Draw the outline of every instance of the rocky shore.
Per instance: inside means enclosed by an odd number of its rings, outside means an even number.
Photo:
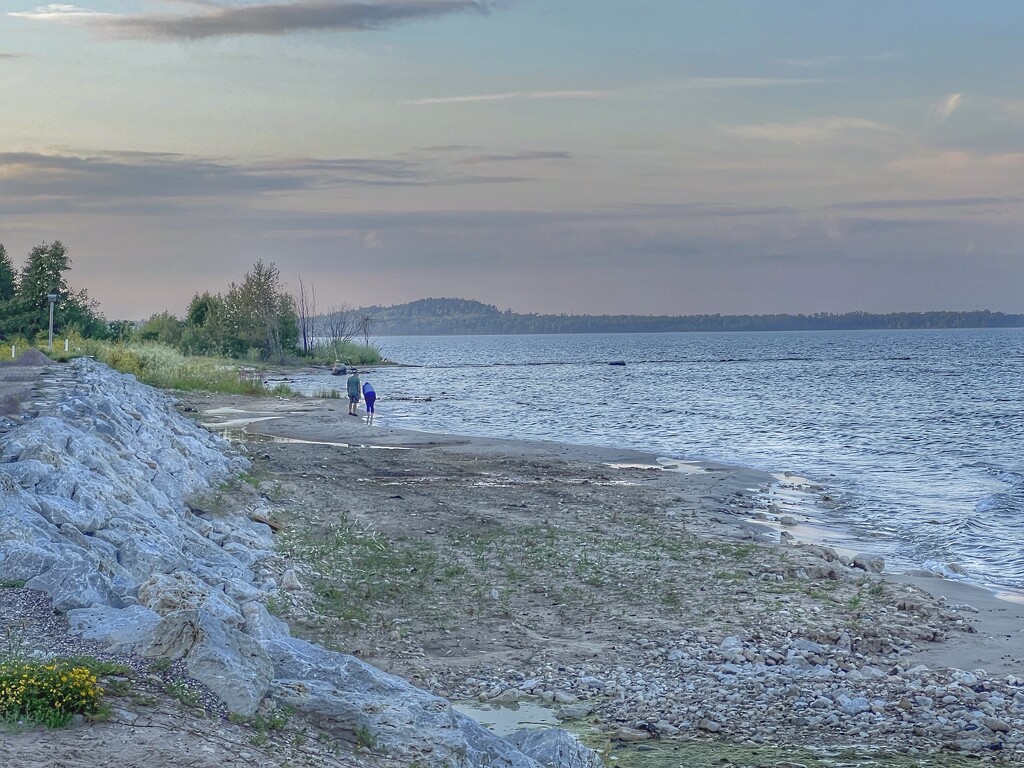
[[[179,403],[86,360],[50,370],[27,419],[16,419],[1,439],[3,498],[0,580],[47,592],[80,636],[140,659],[168,658],[232,712],[248,717],[282,709],[346,747],[350,759],[443,765],[574,765],[597,760],[567,739],[541,750],[521,733],[514,747],[451,708],[449,700],[503,708],[538,706],[613,756],[620,745],[700,743],[750,749],[810,746],[912,758],[936,766],[953,754],[1012,764],[1024,761],[1024,608],[980,593],[946,599],[940,579],[919,585],[884,577],[877,559],[845,557],[826,547],[766,537],[756,518],[772,519],[765,474],[711,465],[677,473],[655,469],[635,454],[408,433],[346,420],[339,401],[286,401],[188,395]],[[280,765],[329,764],[325,750],[298,751]],[[234,448],[180,413],[239,433]],[[954,664],[944,661],[950,647],[963,655]]]
[[[169,398],[84,357],[68,365],[47,369],[30,406],[15,415],[0,443],[0,581],[8,588],[46,593],[55,610],[66,615],[72,633],[130,661],[138,657],[181,663],[189,678],[201,684],[231,714],[244,719],[270,708],[297,714],[325,738],[421,765],[537,767],[538,762],[451,707],[447,701],[358,660],[291,636],[287,625],[267,612],[266,603],[278,589],[275,573],[285,582],[270,525],[261,519],[259,506],[244,513],[202,508],[193,502],[216,485],[249,469],[249,461],[232,453],[226,441],[176,413]],[[553,742],[533,745],[539,758],[554,745],[574,759],[589,753],[566,734],[553,732]],[[24,652],[25,638],[14,638]]]

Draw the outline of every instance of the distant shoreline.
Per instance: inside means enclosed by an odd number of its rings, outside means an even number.
[[[373,306],[353,310],[356,315],[370,318],[376,336],[487,335],[524,335],[613,333],[755,332],[814,331],[975,329],[1024,327],[1024,315],[983,310],[874,313],[863,312],[795,314],[724,315],[720,314],[682,315],[615,315],[521,314],[472,300],[442,298],[421,300],[387,307]]]

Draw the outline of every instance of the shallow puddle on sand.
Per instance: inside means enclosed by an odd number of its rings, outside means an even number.
[[[997,599],[1014,603],[1024,605],[1024,590],[1017,590],[1010,588],[995,588],[992,592],[993,596]]]
[[[535,703],[526,702],[505,706],[497,706],[473,703],[452,703],[453,708],[469,717],[499,735],[506,736],[520,729],[556,726],[558,722],[553,710]]]
[[[207,428],[220,433],[222,437],[232,442],[275,443],[318,445],[351,448],[358,448],[399,451],[412,450],[411,446],[370,445],[372,444],[356,444],[332,441],[321,441],[300,439],[246,432],[244,428],[249,422],[239,424],[233,423],[204,424]],[[251,421],[259,421],[267,419],[256,419]]]
[[[207,429],[215,431],[226,432],[243,428],[253,423],[282,418],[282,416],[262,416],[258,417],[249,417],[220,422],[200,422],[200,425]]]
[[[604,465],[616,469],[629,469],[654,470],[676,472],[684,474],[699,474],[708,471],[703,467],[696,464],[659,457],[655,463],[633,462],[606,462]]]

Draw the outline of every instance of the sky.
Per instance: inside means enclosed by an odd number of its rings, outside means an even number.
[[[644,314],[871,312],[984,309],[1024,313],[1024,3],[1014,0],[857,0],[225,0],[88,0],[38,6],[36,0],[0,0],[0,238],[17,268],[34,245],[60,239],[72,257],[71,286],[86,289],[108,319],[141,319],[166,310],[180,316],[195,293],[225,291],[259,260],[275,264],[288,291],[313,290],[319,311],[436,297],[471,298],[518,312]]]

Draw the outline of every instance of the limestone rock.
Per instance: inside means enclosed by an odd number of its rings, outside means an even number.
[[[547,768],[603,768],[603,763],[598,753],[582,744],[576,736],[564,729],[525,729],[514,732],[507,737],[509,742],[524,754]]]
[[[336,735],[371,734],[378,746],[395,754],[403,754],[437,767],[446,764],[462,768],[500,764],[509,768],[537,768],[537,762],[525,756],[506,741],[455,710],[445,700],[371,666],[354,657],[329,651],[297,638],[274,638],[264,644],[273,662],[275,678],[267,694],[280,706],[289,707],[309,718],[317,727]]]
[[[878,555],[862,553],[854,556],[852,563],[853,567],[857,568],[870,573],[879,573],[883,572],[885,567],[884,558]]]
[[[189,675],[205,685],[218,696],[231,712],[246,716],[253,715],[265,695],[273,675],[273,667],[267,654],[257,641],[229,625],[215,619],[208,619],[200,611],[200,625],[201,631],[198,641],[185,657]]]
[[[613,732],[611,736],[613,740],[628,743],[650,740],[653,736],[649,731],[626,727],[620,727]]]
[[[27,588],[40,590],[50,595],[57,610],[66,611],[71,609],[103,605],[121,608],[124,604],[113,588],[108,578],[99,571],[96,563],[69,553],[66,559],[57,561],[45,572],[28,580],[25,585]]]
[[[67,612],[72,631],[82,635],[86,639],[96,640],[103,643],[113,650],[128,650],[149,636],[161,619],[158,614],[140,605],[132,605],[122,609],[117,609],[106,606],[76,609]]]

